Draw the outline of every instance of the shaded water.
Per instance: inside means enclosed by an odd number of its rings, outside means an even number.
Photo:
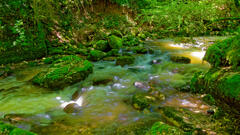
[[[147,47],[151,47],[156,50],[154,54],[148,54],[137,57],[134,65],[122,67],[115,66],[115,62],[110,62],[102,61],[94,63],[94,72],[84,81],[73,85],[59,91],[54,91],[36,86],[32,85],[29,81],[35,74],[47,68],[45,66],[41,67],[33,67],[17,71],[14,76],[10,76],[0,81],[0,112],[2,119],[5,114],[5,120],[21,128],[27,129],[43,135],[92,134],[115,134],[116,130],[121,130],[121,128],[132,128],[131,125],[142,121],[152,124],[156,121],[161,121],[161,115],[153,110],[140,112],[131,107],[130,100],[133,94],[140,92],[146,92],[150,84],[154,84],[155,89],[163,93],[166,97],[165,101],[157,101],[153,106],[171,106],[175,107],[186,108],[193,113],[198,113],[202,114],[202,118],[207,119],[206,112],[211,107],[203,103],[200,96],[187,93],[178,92],[175,88],[184,84],[190,80],[195,72],[200,71],[204,71],[209,68],[209,64],[201,62],[204,51],[201,46],[194,48],[188,48],[172,42],[164,41],[149,42]],[[186,56],[192,59],[192,64],[178,64],[169,61],[169,55],[177,55]],[[69,113],[64,112],[63,108],[72,103],[78,106]],[[139,82],[146,87],[136,87],[132,84]],[[72,96],[77,90],[79,94],[73,100]],[[152,65],[153,61],[162,61]]]

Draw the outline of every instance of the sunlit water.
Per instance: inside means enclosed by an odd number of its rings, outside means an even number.
[[[43,135],[59,135],[90,134],[89,130],[94,129],[94,134],[113,134],[115,129],[119,127],[124,126],[143,120],[161,121],[161,115],[157,112],[152,111],[147,113],[134,110],[129,101],[132,95],[138,92],[147,92],[148,86],[141,89],[132,85],[137,82],[149,83],[153,83],[159,91],[166,95],[166,100],[153,104],[156,106],[169,106],[186,108],[195,113],[202,113],[204,116],[210,107],[202,102],[199,96],[186,93],[177,92],[175,88],[184,84],[191,79],[194,73],[198,71],[203,71],[209,68],[209,64],[201,62],[206,50],[199,49],[184,48],[184,45],[175,45],[170,43],[160,41],[149,43],[149,46],[156,50],[154,54],[147,54],[142,56],[138,56],[134,64],[130,66],[121,67],[115,66],[115,62],[109,62],[103,61],[94,63],[94,72],[84,81],[68,87],[63,90],[55,91],[32,85],[29,81],[35,75],[47,67],[33,67],[19,71],[14,75],[6,78],[0,81],[0,113],[2,116],[12,114],[11,123],[21,128],[27,129]],[[170,54],[190,57],[193,64],[177,64],[169,61]],[[70,104],[74,104],[79,108],[70,113],[64,112],[64,108]],[[103,84],[94,85],[95,80],[111,80]],[[78,90],[80,95],[74,100],[71,96]],[[158,60],[161,59],[161,63],[157,64],[150,64],[154,60]]]

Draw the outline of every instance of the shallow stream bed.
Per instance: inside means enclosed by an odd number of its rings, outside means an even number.
[[[200,40],[195,44],[182,44],[164,40],[155,41],[147,42],[147,45],[155,50],[154,54],[148,54],[137,56],[134,64],[127,66],[115,66],[115,62],[101,61],[94,63],[94,72],[85,81],[77,83],[62,90],[56,91],[51,90],[32,85],[29,81],[35,75],[39,72],[46,69],[46,66],[39,66],[23,69],[4,79],[0,80],[0,111],[1,119],[12,124],[24,129],[30,130],[41,135],[53,135],[102,134],[106,135],[121,134],[144,134],[151,126],[155,122],[164,120],[163,116],[158,110],[158,108],[167,106],[179,109],[186,109],[186,111],[182,111],[184,117],[192,122],[194,126],[200,128],[209,134],[228,134],[216,130],[216,124],[210,120],[210,116],[206,111],[214,108],[208,105],[202,101],[201,95],[196,95],[189,93],[177,92],[176,88],[190,81],[194,73],[200,71],[205,71],[209,68],[209,64],[202,61],[205,51],[204,46],[206,43]],[[143,93],[148,91],[151,87],[164,94],[165,98],[152,104],[150,109],[139,111],[133,108],[130,101],[132,96],[136,93]],[[191,60],[191,64],[181,64],[170,62],[170,55],[188,56]],[[140,86],[135,84],[142,84]],[[209,42],[212,42],[212,38]]]

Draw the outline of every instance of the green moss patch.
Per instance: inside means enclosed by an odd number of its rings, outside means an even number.
[[[148,135],[184,135],[184,132],[177,128],[169,125],[162,122],[156,122],[152,127],[149,133],[145,134]]]
[[[72,55],[68,56],[65,56],[53,62],[47,71],[40,72],[40,73],[33,78],[32,82],[41,86],[48,88],[64,88],[64,87],[83,80],[91,73],[92,73],[93,67],[93,66],[89,61],[81,59],[80,57]]]

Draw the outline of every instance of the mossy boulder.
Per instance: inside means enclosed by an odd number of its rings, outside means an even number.
[[[119,49],[114,49],[110,50],[108,53],[107,51],[107,56],[120,56]]]
[[[206,93],[211,94],[214,98],[219,100],[218,103],[220,105],[227,105],[236,106],[233,108],[239,110],[240,112],[240,107],[239,103],[240,101],[240,74],[239,70],[238,72],[228,69],[223,68],[219,69],[215,68],[211,68],[208,72],[204,73],[200,72],[195,74],[191,81],[191,89],[193,92],[202,93]]]
[[[152,96],[151,95],[138,93],[138,94],[133,95],[132,100],[132,105],[135,109],[140,110],[144,110],[145,108],[149,108],[151,103],[155,101],[157,99]]]
[[[124,66],[125,65],[129,65],[134,63],[135,59],[133,56],[121,56],[117,58],[116,65]]]
[[[106,56],[106,53],[103,52],[98,50],[91,50],[89,55],[88,58],[90,60],[94,61],[98,61],[102,59]]]
[[[177,63],[187,64],[191,63],[191,59],[187,57],[179,56],[172,56],[171,55],[170,60]]]
[[[123,45],[122,40],[122,39],[114,35],[111,35],[108,39],[109,44],[112,49],[118,49],[122,48]]]
[[[239,65],[240,67],[240,35],[233,37],[220,42],[218,42],[214,44],[208,48],[205,55],[203,59],[210,63],[213,67],[221,67],[232,66],[235,70]]]
[[[194,76],[191,81],[191,91],[200,93],[204,93],[211,94],[216,101],[216,105],[217,104],[223,107],[230,107],[232,112],[236,110],[239,114],[240,110],[240,76],[240,72],[239,68],[240,64],[240,35],[234,37],[232,37],[220,42],[218,42],[209,47],[203,59],[207,61],[211,64],[212,68],[210,69],[206,73],[200,72],[196,73]],[[213,99],[209,97],[207,98],[206,96],[206,100],[213,100]]]
[[[145,135],[184,135],[184,132],[179,129],[179,128],[172,126],[169,125],[162,122],[157,122],[152,126],[151,130]]]
[[[43,71],[36,75],[32,80],[33,83],[48,88],[59,89],[64,88],[64,87],[75,83],[84,80],[91,72],[92,74],[93,66],[89,61],[81,59],[80,57],[72,55],[68,56],[65,56],[53,62],[47,71]]]
[[[100,40],[96,42],[93,46],[93,48],[97,50],[104,51],[108,49],[109,48],[108,41],[104,40]]]

